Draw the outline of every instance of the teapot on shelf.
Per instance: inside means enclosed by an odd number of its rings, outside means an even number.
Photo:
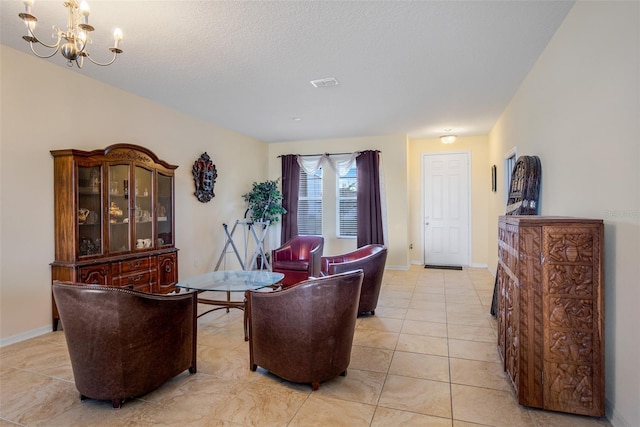
[[[79,224],[85,224],[90,213],[90,210],[85,208],[80,208],[78,212],[78,220]]]
[[[123,216],[123,210],[119,208],[115,202],[111,202],[109,210],[110,218],[110,222],[113,223],[117,222],[118,218]]]

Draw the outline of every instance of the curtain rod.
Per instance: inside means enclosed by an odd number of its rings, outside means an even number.
[[[301,155],[297,154],[297,156],[301,157],[305,157],[320,156],[325,155],[329,156],[336,155],[341,155],[352,154],[352,152],[346,152],[342,153],[327,153],[315,154],[311,154]],[[355,151],[355,153],[363,153],[360,151]],[[379,150],[378,150],[373,150],[371,151],[380,152]],[[280,158],[284,155],[279,155],[278,158]]]

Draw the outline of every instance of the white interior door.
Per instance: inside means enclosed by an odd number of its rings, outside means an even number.
[[[424,260],[425,264],[465,266],[469,265],[469,193],[469,178],[470,170],[469,153],[444,153],[440,154],[423,154],[423,198]]]

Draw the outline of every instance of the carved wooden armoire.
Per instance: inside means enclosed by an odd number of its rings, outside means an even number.
[[[603,224],[601,220],[526,215],[526,216],[500,216],[497,278],[498,286],[498,348],[520,404],[555,411],[594,416],[604,416],[604,367]]]

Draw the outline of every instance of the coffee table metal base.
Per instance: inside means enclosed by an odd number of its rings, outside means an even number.
[[[198,304],[212,305],[217,307],[209,309],[202,313],[197,316],[199,318],[211,312],[222,309],[226,309],[227,314],[230,308],[236,308],[242,310],[244,314],[243,318],[244,340],[248,342],[248,324],[247,313],[245,307],[246,303],[246,299],[233,301],[229,298],[231,293],[227,291],[227,300],[217,300],[206,298],[198,298]]]

